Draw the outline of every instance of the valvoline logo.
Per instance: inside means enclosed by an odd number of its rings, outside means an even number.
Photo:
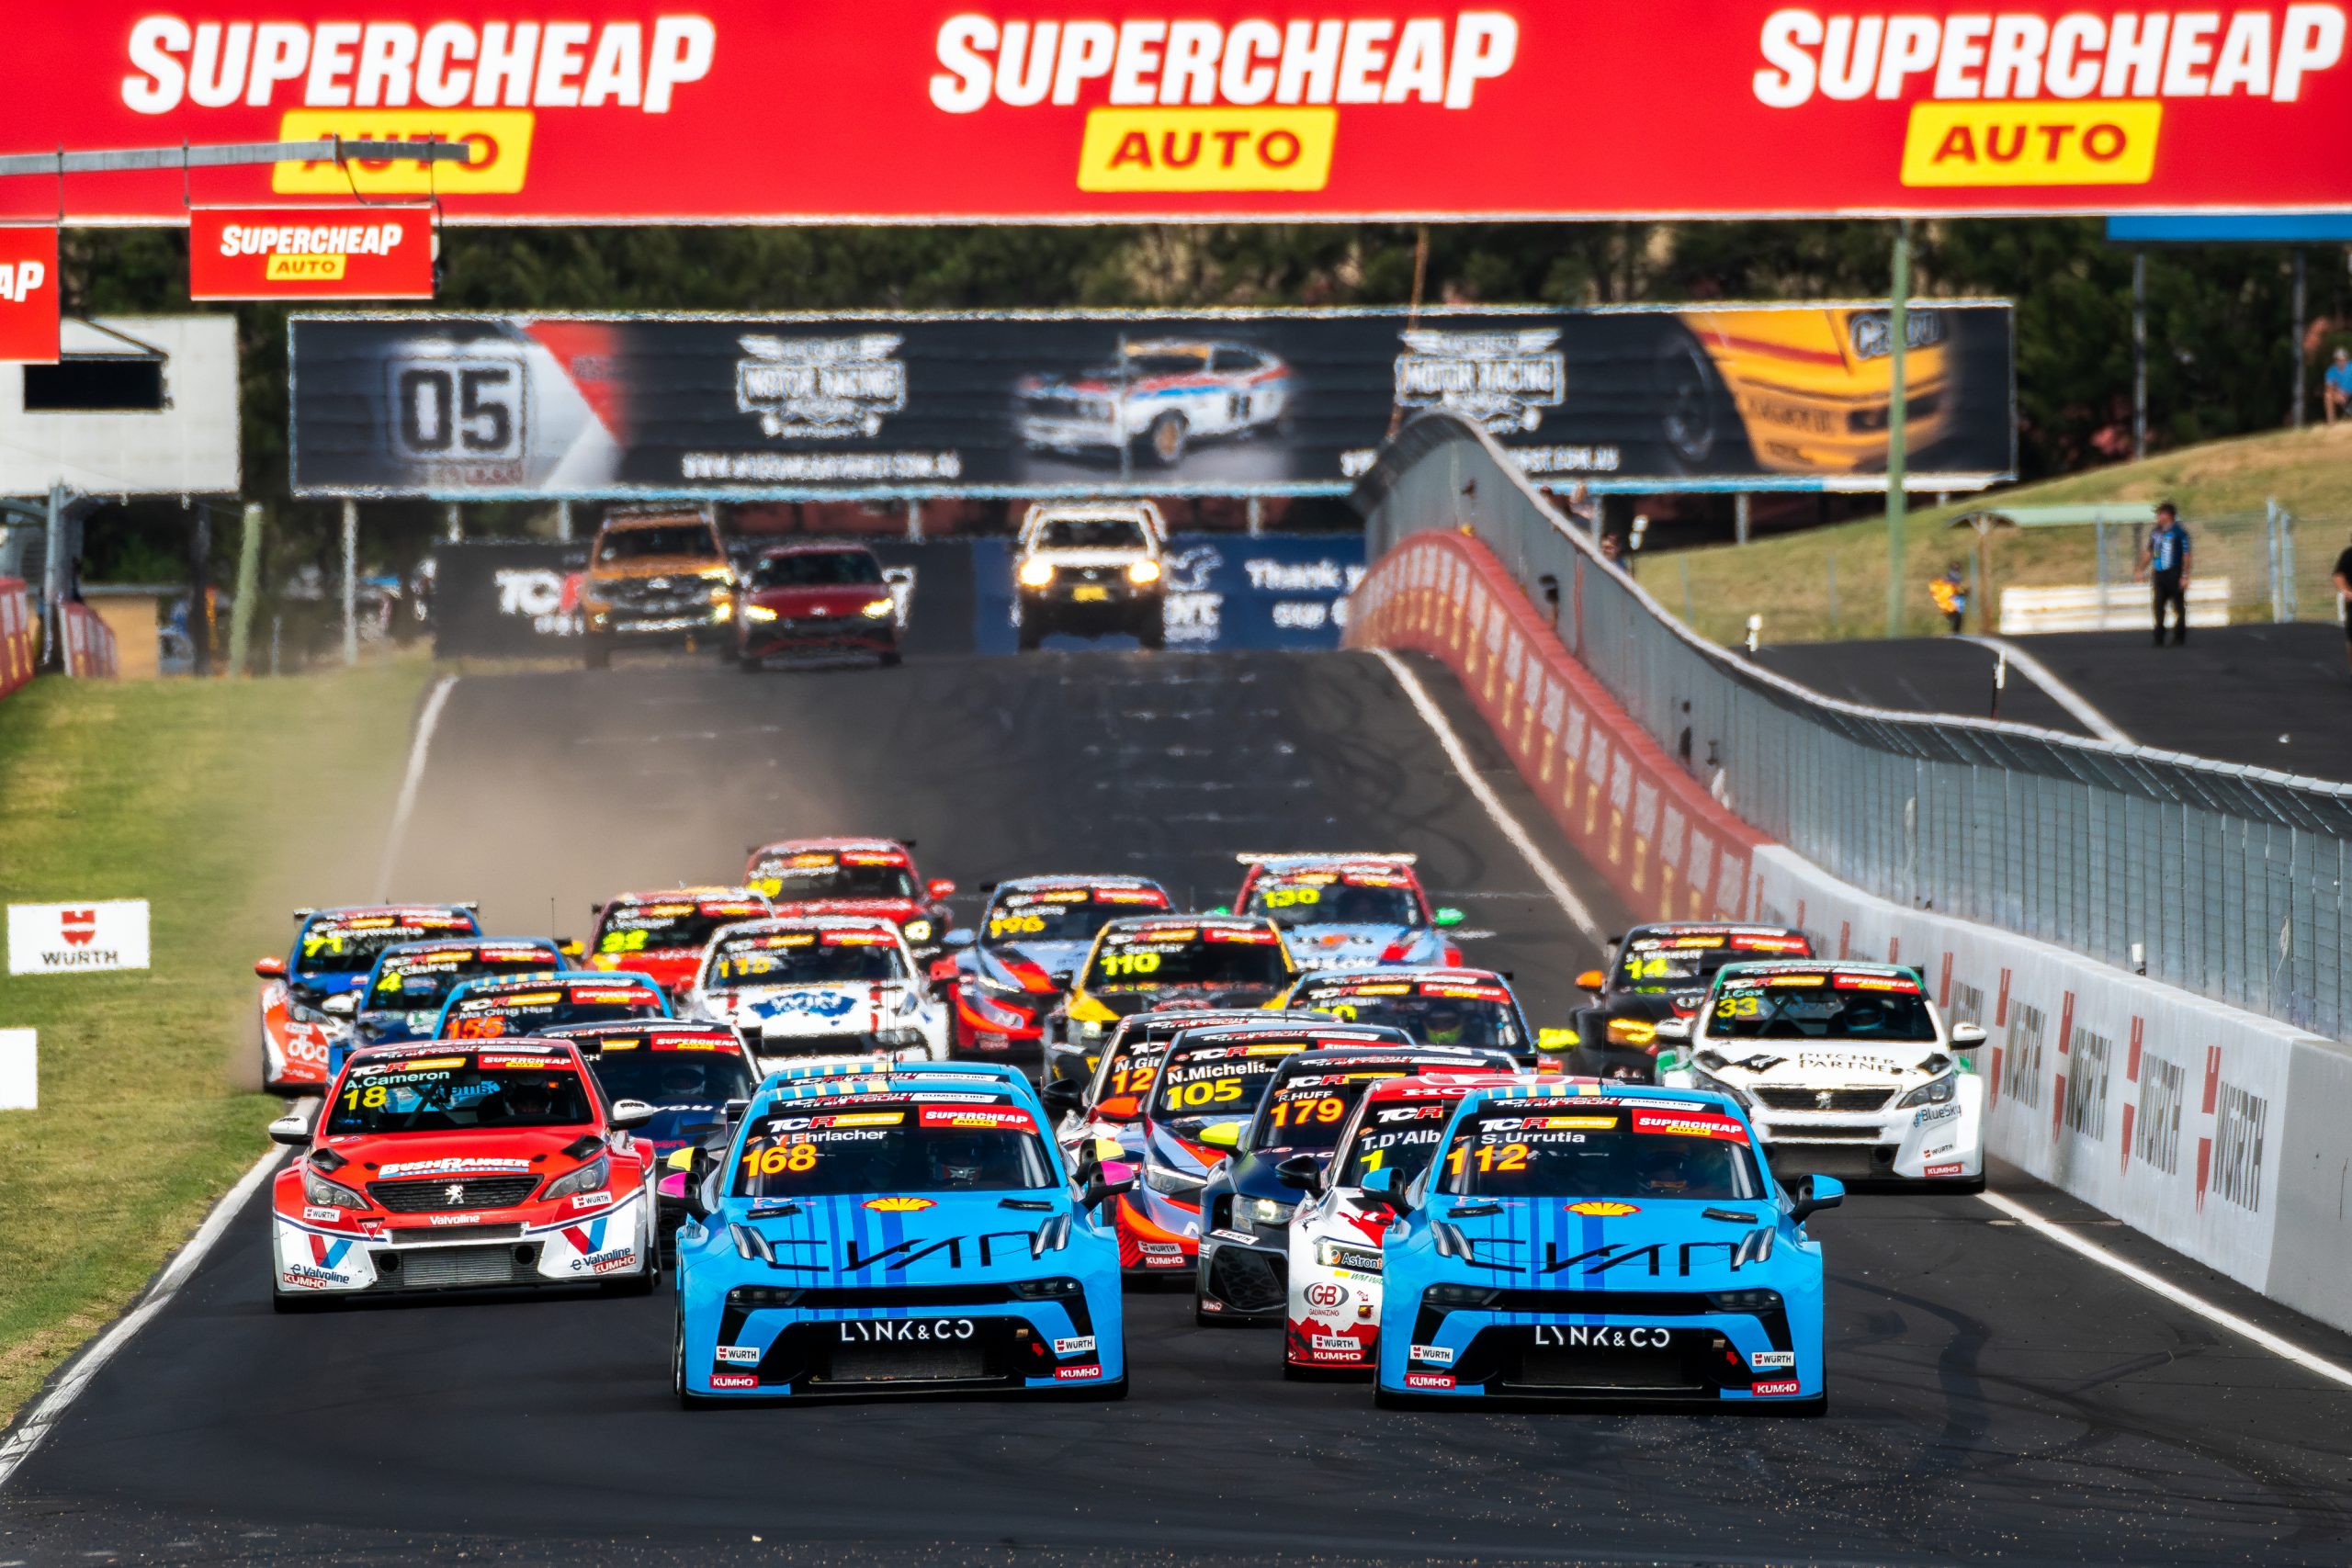
[[[563,1233],[566,1239],[583,1256],[601,1251],[608,1222],[607,1218],[601,1217],[593,1221],[566,1227]]]
[[[326,1269],[337,1269],[354,1244],[350,1239],[333,1239],[312,1232],[309,1237],[314,1265]]]

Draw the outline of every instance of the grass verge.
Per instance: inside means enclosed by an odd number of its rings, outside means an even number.
[[[0,901],[41,902],[132,897],[151,899],[153,969],[144,973],[0,977],[0,1025],[39,1029],[40,1109],[0,1114],[0,1423],[9,1418],[62,1358],[119,1311],[266,1146],[262,1131],[279,1101],[256,1092],[253,960],[289,945],[288,904],[365,899],[428,662],[416,655],[391,664],[323,675],[239,682],[102,682],[45,678],[0,703]]]
[[[2198,550],[2198,572],[2232,576],[2239,615],[2267,619],[2266,501],[2275,499],[2297,517],[2296,596],[2303,618],[2333,615],[2335,601],[2327,577],[2352,525],[2352,423],[2220,442],[1908,513],[1904,543],[1904,633],[1917,637],[1943,630],[1928,597],[1928,583],[1948,562],[1972,558],[1975,536],[1949,526],[1955,518],[1990,503],[2048,504],[2172,499],[2179,505]],[[1643,584],[1671,612],[1686,616],[1702,635],[1725,644],[1740,638],[1749,613],[1762,615],[1767,642],[1883,637],[1889,547],[1883,516],[1752,543],[1660,554],[1640,562]],[[2004,587],[2094,583],[2098,579],[2094,531],[2086,526],[2002,530],[1993,542],[1993,609]],[[2109,530],[2109,581],[2129,578],[2129,537]],[[1977,606],[1972,604],[1968,630],[1978,631]]]

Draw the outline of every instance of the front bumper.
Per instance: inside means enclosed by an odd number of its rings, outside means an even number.
[[[1759,1312],[1712,1311],[1701,1292],[1557,1291],[1500,1290],[1493,1305],[1474,1310],[1391,1306],[1377,1353],[1376,1386],[1383,1393],[1448,1398],[1580,1399],[1669,1404],[1773,1404],[1818,1398],[1826,1387],[1818,1320],[1795,1322],[1785,1305]]]
[[[1031,447],[1069,452],[1116,452],[1124,441],[1119,426],[1114,422],[1047,415],[1022,415],[1017,422],[1020,439]]]
[[[738,634],[738,654],[744,659],[758,660],[795,654],[827,653],[888,654],[899,650],[899,631],[894,619],[851,615],[744,623]]]
[[[1136,1277],[1159,1276],[1196,1268],[1199,1244],[1199,1213],[1196,1207],[1189,1207],[1143,1187],[1138,1178],[1138,1187],[1116,1200],[1115,1217],[1120,1265],[1124,1273]]]
[[[1197,1243],[1196,1305],[1200,1313],[1238,1324],[1274,1324],[1283,1321],[1289,1297],[1287,1235],[1235,1229],[1205,1230]]]
[[[400,1224],[311,1221],[277,1210],[273,1219],[274,1288],[281,1296],[388,1294],[579,1283],[643,1274],[655,1266],[649,1247],[650,1197],[641,1189],[606,1207],[554,1219],[525,1219],[563,1205],[533,1204],[526,1210],[466,1212],[462,1215],[399,1216]]]
[[[1775,1170],[1788,1178],[1808,1174],[1830,1175],[1845,1180],[1923,1183],[1973,1182],[1984,1175],[1983,1079],[1963,1074],[1952,1100],[1938,1105],[1857,1113],[1782,1111],[1758,1101],[1751,1113],[1765,1151]]]
[[[1318,1261],[1319,1246],[1325,1239],[1375,1262],[1380,1249],[1358,1237],[1322,1237],[1296,1226],[1289,1258],[1283,1359],[1295,1369],[1367,1373],[1373,1370],[1378,1348],[1384,1277],[1370,1269],[1332,1267]]]
[[[696,1396],[763,1399],[1080,1389],[1122,1382],[1126,1372],[1117,1280],[1105,1270],[1080,1280],[1079,1293],[1054,1299],[1017,1300],[1007,1282],[960,1286],[715,1287],[682,1282],[680,1373],[684,1392]],[[763,1299],[792,1298],[788,1304],[763,1304]]]

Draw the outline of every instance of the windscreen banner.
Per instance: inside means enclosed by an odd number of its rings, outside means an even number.
[[[456,0],[79,1],[15,6],[0,77],[13,149],[104,148],[341,138],[463,140],[468,163],[297,164],[0,182],[0,216],[78,221],[185,223],[188,206],[384,197],[437,199],[453,223],[1449,220],[2321,209],[2352,207],[2346,0],[2290,0],[2177,9],[2136,0],[2019,0],[1830,6],[1770,0],[1538,0],[1450,6],[1269,6],[1261,0],[1117,0],[1006,9],[984,0],[700,0],[695,4]]]
[[[482,498],[760,498],[1345,493],[1401,421],[1424,408],[1445,407],[1482,423],[1539,484],[1625,491],[1883,489],[1891,408],[1890,313],[1883,304],[1815,303],[1674,309],[1358,310],[1218,312],[539,317],[378,315],[296,316],[290,323],[292,481],[301,496]],[[1905,424],[1911,485],[1963,491],[2015,476],[2013,310],[2003,301],[1928,301],[1905,311]]]

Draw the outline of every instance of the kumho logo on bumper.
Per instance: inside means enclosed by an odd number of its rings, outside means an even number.
[[[1911,187],[2145,185],[2154,178],[2166,104],[2237,97],[2295,104],[2313,77],[2343,62],[2346,39],[2346,9],[2335,3],[2305,3],[2271,9],[2068,11],[2055,17],[2036,11],[1840,15],[1793,7],[1774,11],[1763,22],[1753,95],[1769,108],[1801,109],[1816,102],[1926,97],[1911,104],[1900,155],[1900,182]]]
[[[1320,191],[1329,183],[1342,105],[1419,105],[1460,111],[1472,107],[1479,83],[1508,73],[1518,56],[1519,23],[1503,11],[1463,11],[1452,17],[1219,22],[1202,20],[1007,20],[973,13],[950,17],[936,35],[939,73],[930,79],[931,103],[950,115],[972,114],[987,107],[1073,106],[1100,90],[1105,103],[1089,109],[1079,151],[1077,188],[1101,192]]]

